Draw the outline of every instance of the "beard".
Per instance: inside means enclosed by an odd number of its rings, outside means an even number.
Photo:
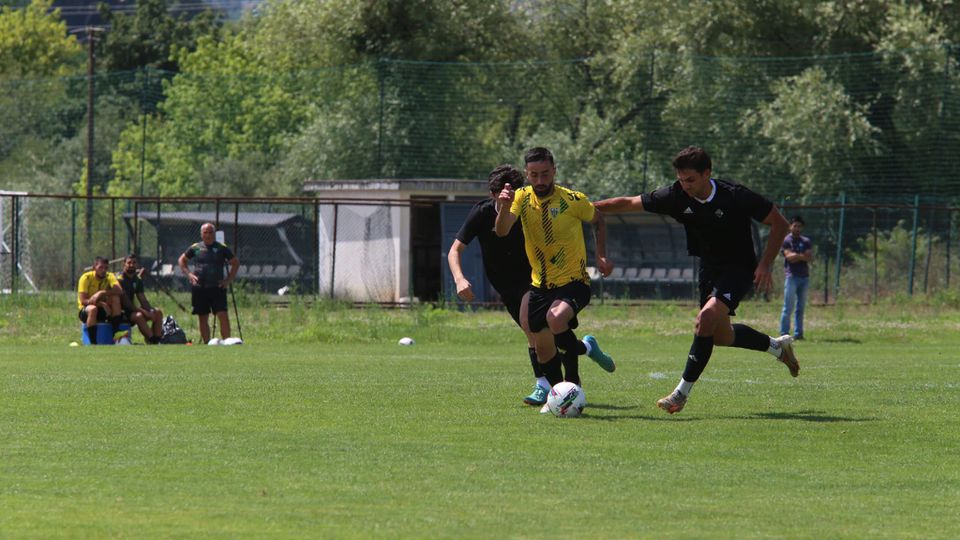
[[[554,188],[554,183],[552,182],[548,185],[534,185],[533,188],[534,193],[539,197],[544,197],[549,196],[552,192]]]

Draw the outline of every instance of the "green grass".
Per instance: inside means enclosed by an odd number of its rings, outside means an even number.
[[[951,309],[917,305],[814,308],[808,316],[808,339],[797,347],[803,371],[796,381],[768,355],[736,349],[718,349],[683,413],[669,417],[653,404],[674,387],[689,346],[694,307],[663,304],[628,307],[592,306],[584,313],[582,330],[594,332],[619,363],[616,374],[607,374],[584,358],[581,369],[589,405],[583,418],[560,421],[519,403],[532,382],[523,339],[503,312],[465,314],[424,308],[410,311],[355,310],[333,305],[281,309],[244,305],[246,345],[239,347],[66,347],[80,336],[59,299],[1,300],[0,360],[0,537],[253,537],[658,538],[669,537],[952,538],[960,536],[960,358],[960,314]],[[778,305],[752,302],[743,307],[744,322],[772,332]],[[401,334],[417,338],[413,348],[395,345]]]

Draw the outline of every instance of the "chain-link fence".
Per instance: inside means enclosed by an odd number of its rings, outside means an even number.
[[[464,201],[284,199],[170,199],[45,196],[0,191],[0,289],[7,293],[73,289],[80,274],[100,255],[115,261],[114,270],[119,270],[121,257],[134,252],[148,272],[147,286],[184,291],[188,285],[176,262],[189,245],[200,240],[200,225],[211,221],[240,260],[239,287],[268,294],[296,294],[353,301],[385,303],[452,300],[454,296],[445,262],[452,235],[463,215],[443,210],[445,205],[468,205]],[[815,257],[811,269],[811,301],[833,302],[840,298],[863,302],[898,295],[933,295],[957,286],[957,207],[924,205],[915,197],[912,204],[865,205],[845,203],[783,206],[786,216],[801,215],[807,223],[803,234],[813,240]],[[696,298],[696,261],[686,255],[682,228],[671,220],[647,213],[608,219],[608,254],[618,266],[612,277],[594,280],[594,292],[602,299],[665,298]],[[757,244],[765,242],[766,227],[758,227]],[[782,258],[776,264],[777,276],[782,279]],[[479,275],[469,277],[477,284],[485,282]],[[89,203],[91,221],[84,218]]]
[[[942,157],[960,153],[960,76],[955,65],[960,48],[940,47],[859,54],[784,58],[709,57],[653,51],[633,58],[597,57],[554,62],[448,63],[384,60],[312,71],[249,74],[167,73],[153,70],[34,80],[0,79],[0,186],[46,193],[82,193],[150,196],[215,195],[299,195],[304,181],[361,178],[483,178],[495,163],[516,163],[525,148],[543,144],[556,152],[563,182],[598,197],[649,190],[672,179],[671,158],[683,146],[696,143],[712,152],[718,176],[740,181],[775,199],[809,203],[835,200],[841,192],[859,203],[888,202],[905,192],[952,202],[960,191],[960,174]]]

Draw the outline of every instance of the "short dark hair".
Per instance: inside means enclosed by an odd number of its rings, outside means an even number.
[[[124,260],[137,260],[138,258],[136,254],[134,253],[130,253],[124,257]]]
[[[702,173],[708,169],[712,169],[712,162],[710,157],[703,148],[694,146],[688,146],[680,151],[674,158],[672,162],[674,169],[678,170],[687,169],[693,169],[700,173]]]
[[[521,172],[511,165],[507,164],[502,164],[495,168],[488,176],[488,181],[490,192],[495,193],[501,191],[506,183],[510,183],[512,188],[518,189],[524,185],[524,177]]]
[[[794,223],[800,223],[801,225],[805,225],[805,221],[804,220],[801,216],[797,215],[791,219],[791,224]]]
[[[94,266],[95,266],[100,263],[105,263],[109,265],[109,261],[106,257],[100,256],[96,256],[94,262]]]
[[[555,164],[554,156],[547,148],[541,147],[535,147],[530,149],[525,153],[524,160],[525,164],[544,161],[548,161],[552,164]]]

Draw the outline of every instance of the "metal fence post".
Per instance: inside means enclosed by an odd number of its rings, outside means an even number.
[[[915,269],[916,259],[915,255],[916,251],[917,238],[919,215],[919,203],[920,197],[919,195],[915,195],[911,248],[910,259],[908,282],[908,295],[913,296],[913,290]]]
[[[932,252],[933,235],[932,233],[935,220],[936,210],[931,206],[931,213],[928,221],[927,244],[927,250],[925,264],[923,284],[923,290],[924,294],[928,294],[928,288],[929,276]]]
[[[838,237],[836,259],[835,284],[835,300],[839,298],[841,270],[844,228],[845,222],[846,205],[845,204],[845,192],[840,192],[840,216],[838,228]]]
[[[878,283],[878,242],[877,219],[877,210],[872,208],[872,224],[873,246],[873,303],[875,303],[879,294]]]
[[[954,213],[952,209],[948,209],[947,240],[946,238],[945,252],[946,263],[945,272],[945,288],[949,290],[950,282],[951,249],[953,226],[954,228]]]
[[[76,219],[77,217],[76,200],[72,198],[70,199],[71,215],[71,271],[70,275],[72,279],[76,278]]]
[[[329,295],[332,300],[334,298],[334,294],[335,275],[338,225],[338,219],[339,205],[335,203],[334,206],[333,232],[332,243],[331,264],[330,275],[330,284]]]
[[[15,195],[11,197],[11,289],[11,294],[17,294],[17,287],[19,248],[19,197]]]

